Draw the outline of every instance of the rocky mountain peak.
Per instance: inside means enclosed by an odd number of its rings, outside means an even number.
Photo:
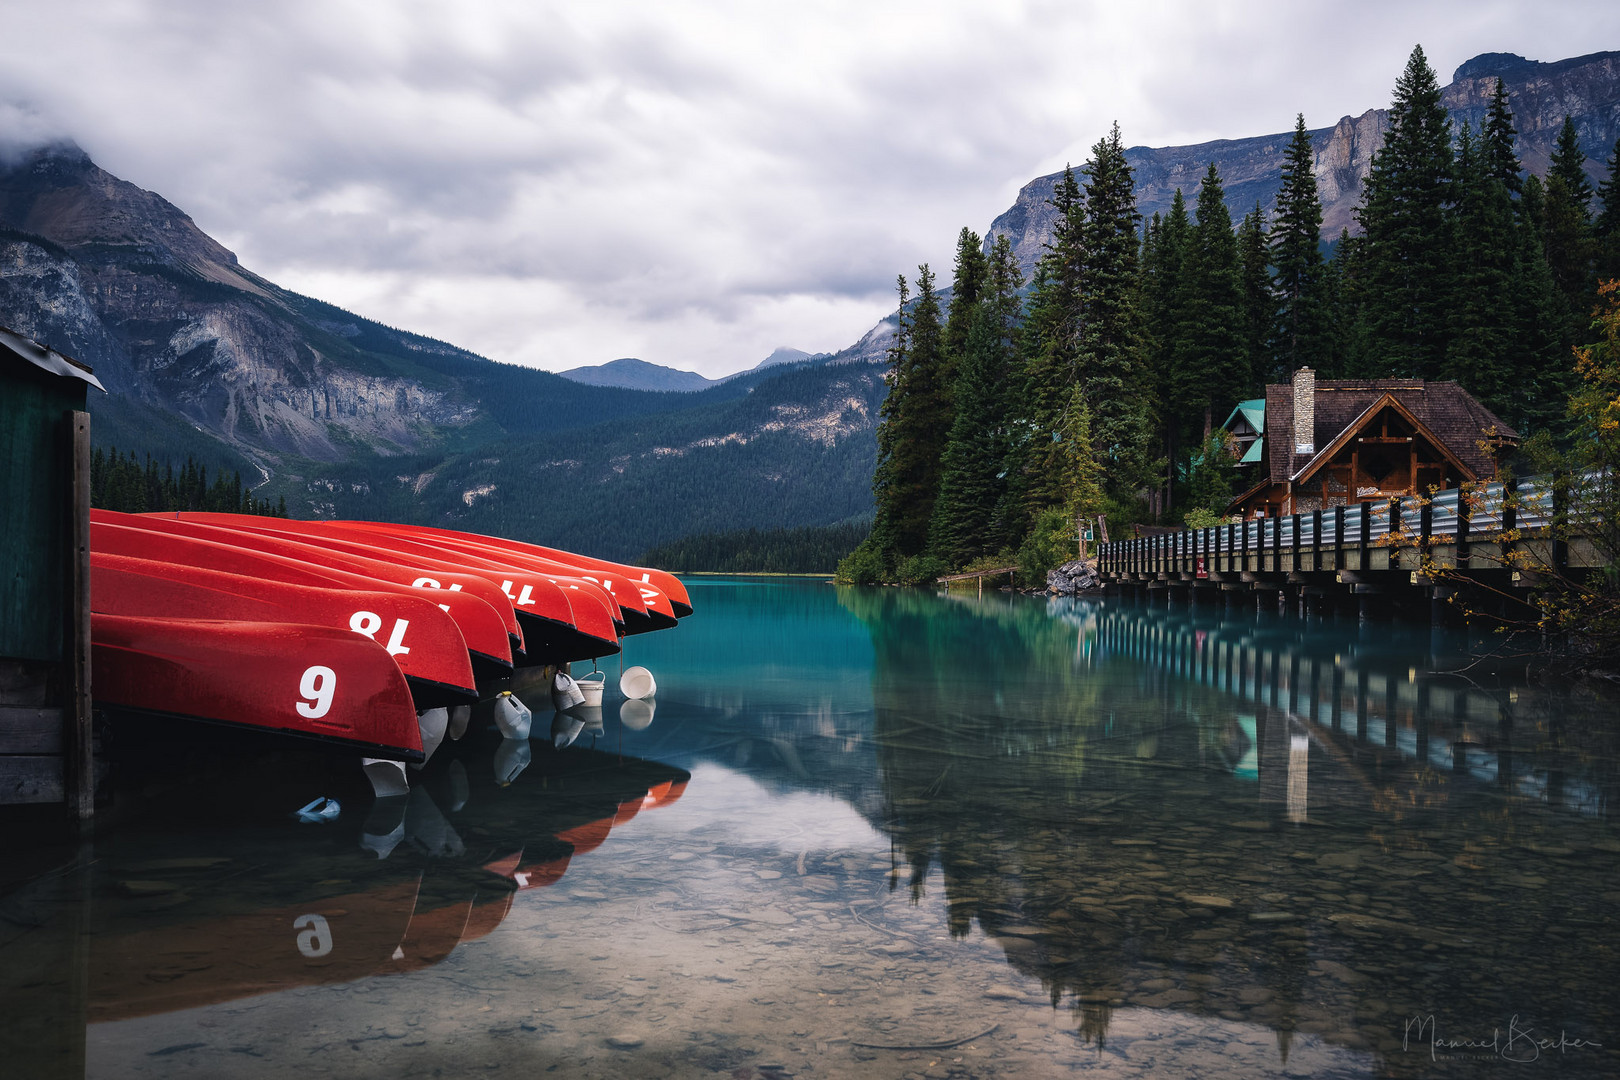
[[[234,253],[204,233],[187,214],[160,196],[114,176],[96,165],[82,148],[66,140],[19,153],[10,168],[0,169],[0,222],[24,232],[45,237],[71,252],[93,247],[116,263],[153,263],[188,269],[204,278],[265,296],[262,282],[243,272]]]
[[[1565,115],[1573,118],[1594,184],[1598,181],[1620,133],[1620,52],[1600,52],[1553,62],[1532,61],[1512,53],[1482,53],[1459,66],[1442,99],[1456,125],[1466,120],[1479,130],[1499,78],[1507,90],[1516,125],[1520,158],[1528,172],[1544,175]],[[1138,207],[1144,218],[1167,211],[1178,187],[1190,205],[1209,162],[1215,163],[1223,179],[1226,201],[1235,221],[1258,205],[1269,215],[1280,187],[1280,164],[1292,133],[1284,133],[1164,148],[1130,147],[1125,154],[1135,173]],[[1381,147],[1388,128],[1387,109],[1371,109],[1310,132],[1315,150],[1315,173],[1324,214],[1323,236],[1333,238],[1346,228],[1358,231],[1354,213],[1374,154]],[[1014,205],[993,221],[984,241],[987,253],[997,235],[1008,234],[1028,276],[1051,238],[1052,208],[1048,202],[1060,173],[1031,180],[1020,192]]]
[[[1468,79],[1487,77],[1501,77],[1515,69],[1537,63],[1517,54],[1509,53],[1484,53],[1467,60],[1455,70],[1452,81],[1456,82]]]

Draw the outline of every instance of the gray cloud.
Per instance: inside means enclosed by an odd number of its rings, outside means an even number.
[[[736,2],[529,3],[518,0],[290,0],[226,6],[210,0],[64,0],[50,5],[0,0],[0,146],[71,135],[108,169],[171,198],[261,274],[349,308],[507,360],[561,368],[629,355],[715,375],[752,364],[778,344],[829,350],[852,342],[890,306],[893,275],[928,259],[944,274],[960,226],[983,229],[1031,176],[1080,161],[1116,118],[1130,144],[1164,145],[1287,130],[1298,110],[1315,126],[1385,103],[1412,43],[1422,42],[1443,81],[1457,63],[1481,51],[1514,51],[1549,60],[1620,43],[1620,15],[1601,4],[1465,3],[1008,3],[762,5]]]

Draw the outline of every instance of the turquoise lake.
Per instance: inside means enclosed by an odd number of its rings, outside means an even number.
[[[487,729],[442,747],[403,798],[378,803],[355,775],[268,760],[225,776],[117,776],[120,826],[74,849],[9,837],[0,918],[0,1074],[23,1077],[1047,1077],[1620,1076],[1620,829],[1620,725],[1611,700],[1524,679],[1525,660],[1478,660],[1466,634],[1416,625],[1146,606],[1137,602],[841,588],[809,579],[692,578],[693,615],[674,630],[629,639],[599,714],[537,711],[530,741],[516,744]],[[622,703],[613,687],[628,664],[646,665],[659,681],[651,703]],[[290,811],[324,793],[343,802],[336,821],[300,825]]]

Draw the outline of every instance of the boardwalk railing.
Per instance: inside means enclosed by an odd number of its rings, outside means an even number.
[[[1543,478],[1471,486],[1466,494],[1454,488],[1426,498],[1408,496],[1107,543],[1099,546],[1099,572],[1107,581],[1194,579],[1326,571],[1348,572],[1419,569],[1425,551],[1442,567],[1468,569],[1505,568],[1507,549],[1513,541],[1545,546],[1545,559],[1552,565],[1597,565],[1597,553],[1589,543],[1567,544],[1550,536],[1548,526],[1567,512],[1570,495]]]

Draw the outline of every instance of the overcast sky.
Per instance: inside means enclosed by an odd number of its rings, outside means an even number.
[[[1620,4],[1471,0],[1465,3],[1153,2],[981,3],[567,2],[490,0],[0,0],[0,137],[71,136],[109,171],[172,200],[255,271],[285,286],[503,360],[556,370],[630,356],[715,376],[751,366],[779,345],[826,352],[849,345],[892,308],[893,277],[926,259],[946,278],[958,229],[982,231],[1032,177],[1076,163],[1117,118],[1128,145],[1174,145],[1287,130],[1300,110],[1313,128],[1386,104],[1412,45],[1421,43],[1444,84],[1460,61],[1489,50],[1550,60],[1620,47]]]

